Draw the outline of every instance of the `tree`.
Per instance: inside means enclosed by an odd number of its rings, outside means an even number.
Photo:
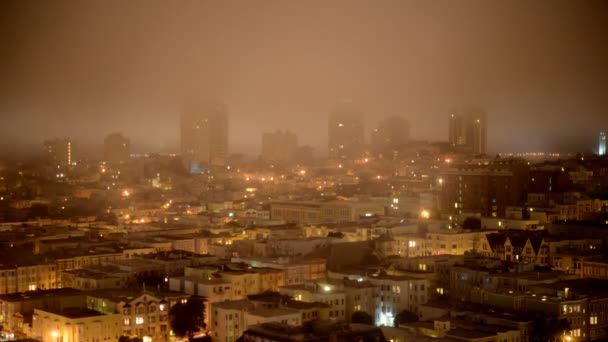
[[[394,319],[394,326],[398,327],[400,324],[407,323],[417,322],[419,319],[417,314],[411,311],[407,310],[402,310]]]
[[[481,230],[481,221],[479,218],[473,217],[467,217],[464,221],[462,225],[463,229],[477,230]]]
[[[369,313],[362,311],[357,311],[352,314],[351,318],[351,322],[354,323],[372,325],[374,325],[374,319]]]
[[[206,324],[204,323],[205,315],[205,299],[199,296],[192,296],[184,303],[181,302],[174,305],[171,309],[169,314],[170,316],[170,327],[177,337],[188,337],[189,341],[193,341],[195,333],[205,328]]]

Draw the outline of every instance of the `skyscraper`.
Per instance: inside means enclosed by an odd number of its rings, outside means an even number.
[[[606,154],[607,136],[605,131],[601,131],[599,135],[599,140],[598,155],[602,156]]]
[[[72,165],[73,161],[74,153],[74,147],[72,141],[67,138],[58,139],[60,138],[56,138],[51,140],[44,140],[44,147],[47,159],[48,162],[58,166],[67,166]]]
[[[120,163],[127,162],[130,157],[130,141],[128,138],[124,137],[122,133],[113,133],[106,136],[104,140],[104,158],[106,162],[111,163]]]
[[[487,118],[486,113],[480,110],[473,109],[453,110],[449,115],[449,141],[455,151],[459,152],[479,154],[485,154],[487,143]]]
[[[221,166],[226,164],[228,149],[228,124],[227,113],[224,105],[217,103],[209,103],[204,105],[195,105],[186,107],[182,110],[181,117],[181,150],[182,158],[188,170],[192,171],[199,167],[211,165],[216,166]]]
[[[372,131],[371,138],[371,145],[372,151],[376,156],[380,156],[387,158],[397,152],[409,142],[409,125],[408,121],[400,117],[391,117],[379,122],[377,127]]]
[[[281,132],[283,131],[278,131],[271,133],[263,133],[262,138],[262,157],[265,161],[272,162],[287,162],[291,161],[295,158],[298,146],[297,143],[297,136],[293,133],[289,131]]]
[[[359,111],[349,102],[343,102],[336,107],[330,114],[329,119],[329,157],[333,159],[352,159],[360,157],[363,153],[364,141],[364,122],[363,113]]]

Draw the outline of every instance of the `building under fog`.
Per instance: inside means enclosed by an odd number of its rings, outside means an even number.
[[[226,164],[228,152],[228,116],[224,105],[217,103],[211,103],[213,104],[193,105],[183,108],[181,115],[181,154],[185,165],[190,171],[195,172],[199,169],[205,166],[221,166]]]
[[[262,158],[268,162],[291,162],[296,156],[298,148],[297,137],[295,134],[289,131],[278,131],[270,133],[263,133],[262,138]]]
[[[57,138],[50,140],[45,140],[43,144],[47,160],[49,163],[60,166],[67,166],[71,165],[74,161],[74,145],[72,141],[68,138]]]
[[[364,120],[363,113],[355,108],[350,102],[345,102],[340,104],[334,108],[329,117],[329,157],[332,159],[353,159],[361,156],[364,148]]]
[[[130,140],[121,133],[112,133],[107,136],[104,140],[104,160],[109,163],[123,163],[128,161],[130,157]]]
[[[449,113],[449,141],[451,145],[456,152],[482,154],[486,154],[487,138],[487,115],[483,110],[469,108],[465,109],[454,110]]]
[[[393,159],[394,154],[395,155],[407,145],[409,138],[409,125],[408,121],[400,117],[391,117],[379,122],[377,127],[371,132],[371,149],[373,154],[378,157]]]

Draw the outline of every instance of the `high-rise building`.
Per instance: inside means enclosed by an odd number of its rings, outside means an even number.
[[[130,141],[128,138],[124,137],[122,133],[113,133],[106,136],[104,140],[104,161],[111,163],[120,163],[127,162],[130,157]]]
[[[74,158],[74,145],[72,141],[68,138],[57,138],[50,140],[45,140],[44,145],[47,161],[52,164],[59,166],[68,166],[73,164]]]
[[[470,109],[458,110],[452,111],[449,115],[449,142],[456,151],[461,152],[479,154],[485,154],[487,143],[487,117],[486,113],[480,110]]]
[[[297,141],[297,136],[293,133],[289,131],[278,131],[271,133],[263,133],[262,138],[262,157],[265,161],[272,162],[287,162],[291,161],[295,158],[298,146]]]
[[[377,127],[372,131],[371,138],[371,148],[374,155],[385,158],[388,158],[401,150],[409,142],[409,125],[408,121],[400,117],[391,117],[379,122]]]
[[[606,154],[607,138],[607,136],[605,131],[601,131],[599,135],[599,140],[598,155],[602,156]]]
[[[339,105],[330,113],[329,120],[329,157],[333,159],[352,159],[360,157],[363,153],[364,141],[364,120],[362,112],[353,107],[352,103],[348,102],[344,102]]]
[[[227,113],[224,105],[216,103],[203,105],[185,107],[181,114],[181,150],[182,158],[187,168],[191,171],[204,165],[222,166],[226,164],[228,152],[228,122]]]

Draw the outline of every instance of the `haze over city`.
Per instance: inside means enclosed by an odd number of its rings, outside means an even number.
[[[604,1],[505,1],[353,1],[56,1],[40,2],[4,1],[0,4],[0,152],[39,150],[43,139],[69,135],[88,151],[99,151],[104,135],[119,130],[131,138],[134,152],[179,152],[179,113],[182,105],[192,99],[213,99],[226,104],[229,121],[229,151],[259,155],[261,132],[289,129],[297,134],[301,143],[311,145],[323,156],[327,148],[327,118],[332,106],[345,99],[352,100],[365,114],[367,137],[377,121],[392,115],[409,120],[412,139],[447,140],[447,113],[456,106],[473,105],[483,108],[488,114],[488,151],[586,151],[595,148],[598,130],[608,128],[608,40],[608,3]]]
[[[0,0],[0,342],[608,342],[608,0]]]

